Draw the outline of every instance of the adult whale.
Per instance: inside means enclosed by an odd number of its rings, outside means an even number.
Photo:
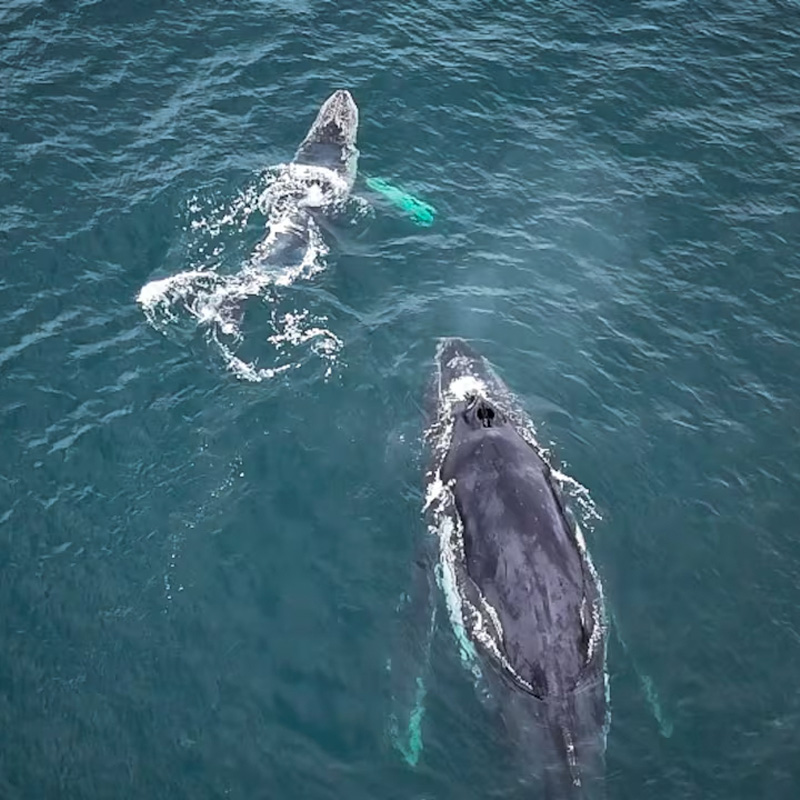
[[[438,344],[431,399],[434,419],[428,433],[433,457],[427,479],[427,514],[440,542],[439,579],[447,599],[448,610],[465,659],[480,655],[493,666],[491,670],[480,669],[480,659],[473,668],[489,680],[511,732],[519,742],[546,798],[591,798],[603,796],[604,758],[608,717],[604,613],[601,586],[576,523],[568,514],[551,469],[534,438],[532,425],[487,361],[461,339],[445,339]]]

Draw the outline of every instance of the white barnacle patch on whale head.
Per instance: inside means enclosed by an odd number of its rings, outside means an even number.
[[[315,120],[304,139],[304,143],[311,142],[318,142],[329,143],[345,147],[354,147],[356,140],[359,122],[358,108],[349,90],[341,89],[335,91],[322,105]]]

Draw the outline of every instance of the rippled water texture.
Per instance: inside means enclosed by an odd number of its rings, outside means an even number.
[[[422,521],[423,391],[439,335],[472,339],[518,396],[564,471],[587,488],[600,517],[585,532],[616,623],[609,649],[613,717],[607,756],[609,798],[797,798],[800,784],[799,327],[800,253],[800,6],[795,2],[374,2],[4,2],[0,13],[0,798],[36,798],[447,798],[520,796],[521,767],[501,722],[477,693],[443,613],[432,636],[419,763],[409,767],[386,734],[394,696],[385,668],[389,654],[428,635],[398,624],[398,600],[411,584]],[[290,160],[322,101],[336,87],[350,88],[361,110],[355,204],[321,236],[313,267],[286,282],[264,281],[247,295],[238,339],[178,302],[171,318],[148,315],[138,299],[143,287],[185,272],[209,270],[223,281],[239,274],[264,236],[268,210],[259,202],[275,167]],[[425,229],[364,188],[366,177],[381,177],[437,208],[435,224]],[[237,375],[219,342],[256,371]]]

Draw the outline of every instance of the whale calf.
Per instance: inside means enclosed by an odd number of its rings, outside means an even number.
[[[472,671],[487,679],[508,726],[545,797],[591,798],[603,796],[605,739],[609,721],[605,664],[605,619],[601,586],[576,522],[569,515],[549,465],[534,437],[531,423],[487,361],[461,339],[445,339],[438,344],[429,405],[433,418],[428,434],[432,455],[427,478],[426,514],[440,542],[439,581],[445,593],[449,613],[465,659],[474,661]]]
[[[322,229],[345,208],[356,177],[358,154],[356,143],[359,120],[358,109],[349,90],[336,90],[325,100],[291,160],[267,169],[259,181],[268,178],[266,185],[252,186],[227,208],[214,209],[210,218],[193,221],[191,228],[205,232],[211,240],[202,260],[191,268],[146,283],[136,298],[153,327],[166,332],[179,318],[178,309],[187,313],[221,354],[228,369],[241,378],[252,381],[270,379],[301,364],[299,354],[310,351],[327,362],[327,376],[343,343],[326,325],[328,319],[305,308],[281,310],[277,307],[286,294],[276,291],[323,271],[328,248]],[[245,230],[252,214],[260,212],[267,218],[263,236],[242,261],[237,255],[236,271],[223,269],[224,240],[221,233]],[[245,335],[243,328],[246,306],[255,310],[257,319],[264,304],[247,304],[254,297],[265,301],[269,309],[268,336],[271,352],[255,358],[244,352]],[[265,355],[274,360],[274,366],[263,366],[259,359]],[[265,337],[261,334],[251,340],[259,350]]]

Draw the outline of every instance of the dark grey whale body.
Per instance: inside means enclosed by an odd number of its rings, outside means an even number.
[[[568,515],[551,470],[535,443],[531,427],[509,392],[484,359],[460,339],[448,339],[439,343],[435,387],[436,420],[431,433],[433,460],[428,478],[428,508],[432,524],[441,539],[443,583],[453,619],[480,653],[494,665],[504,716],[539,776],[546,797],[596,797],[602,793],[607,712],[605,669],[605,634],[601,587],[578,528]]]

